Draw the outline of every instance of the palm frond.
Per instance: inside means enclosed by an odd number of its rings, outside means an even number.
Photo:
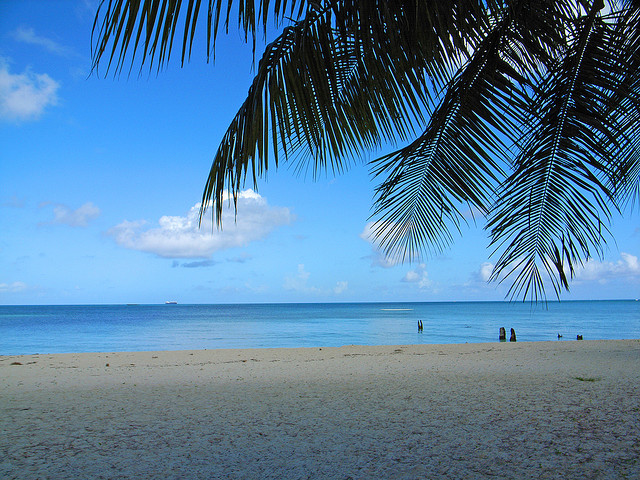
[[[626,205],[633,204],[640,199],[640,26],[640,2],[621,2],[624,8],[617,12],[612,12],[607,19],[608,23],[613,25],[609,42],[610,47],[618,59],[616,81],[606,89],[607,101],[604,107],[606,116],[615,126],[616,137],[602,136],[601,141],[608,146],[610,166],[604,180],[608,189],[614,193],[618,206],[623,210]]]
[[[113,65],[114,74],[120,74],[126,63],[130,62],[130,70],[134,66],[139,46],[144,46],[140,61],[140,70],[148,60],[150,69],[155,63],[158,71],[169,62],[175,36],[182,24],[181,64],[190,58],[197,27],[200,23],[202,0],[189,0],[185,2],[181,0],[101,0],[92,29],[92,69],[96,71],[104,54],[108,54],[107,73]],[[231,1],[209,0],[206,18],[206,40],[207,61],[214,55],[217,36],[222,22],[224,30],[228,32],[231,16],[236,11],[238,28],[244,32],[245,40],[251,39],[255,53],[257,33],[262,22],[261,32],[266,35],[271,11],[274,24],[279,25],[286,17],[301,18],[305,11],[307,2],[303,0],[290,0],[271,2],[267,0],[257,1],[241,1],[235,9]]]
[[[599,254],[609,232],[606,226],[611,218],[610,206],[616,204],[613,192],[600,178],[609,175],[609,144],[602,139],[616,139],[620,133],[606,115],[603,106],[607,104],[607,89],[615,83],[619,66],[615,49],[610,49],[611,26],[603,21],[596,4],[588,13],[575,18],[573,40],[556,68],[551,71],[534,99],[538,121],[527,128],[532,133],[516,160],[516,170],[506,181],[487,225],[491,230],[492,244],[497,250],[507,245],[494,268],[493,279],[505,273],[517,275],[508,293],[512,296],[530,297],[535,300],[545,297],[544,279],[549,278],[556,294],[569,287],[566,270],[572,275],[576,264]]]
[[[429,49],[443,49],[435,29],[429,29],[418,38],[406,36],[409,29],[406,23],[416,23],[415,16],[424,12],[405,8],[413,2],[352,2],[335,15],[330,5],[310,9],[304,18],[284,30],[283,34],[266,48],[246,100],[228,129],[215,157],[203,195],[202,206],[215,205],[215,216],[220,221],[224,189],[238,192],[247,175],[255,182],[268,168],[271,153],[277,166],[281,153],[288,159],[297,159],[300,169],[310,163],[315,172],[329,169],[337,173],[345,168],[352,157],[364,149],[377,147],[382,140],[388,141],[412,134],[415,120],[423,120],[422,111],[427,100],[423,68],[416,68],[416,61],[423,65],[434,55]],[[456,23],[447,26],[460,32]]]
[[[553,35],[545,37],[535,30],[531,8],[538,8],[539,2],[522,1],[509,5],[487,18],[475,38],[482,40],[477,45],[467,44],[465,50],[470,52],[470,60],[458,67],[460,73],[448,82],[446,93],[432,113],[429,124],[421,136],[406,147],[373,162],[373,176],[388,176],[377,188],[373,217],[378,218],[373,230],[374,236],[390,257],[412,260],[428,249],[428,253],[437,253],[448,246],[453,239],[452,229],[458,230],[465,218],[461,207],[465,204],[485,215],[493,201],[493,192],[504,175],[502,168],[509,163],[510,154],[503,139],[516,139],[521,135],[515,113],[527,110],[527,89],[533,86],[522,65],[532,64],[534,72],[538,70],[537,64],[549,62],[549,49],[558,42]],[[527,21],[530,27],[524,31],[519,23]],[[438,83],[443,83],[444,75],[440,75]]]
[[[509,295],[537,300],[545,297],[544,285],[550,282],[556,295],[568,288],[575,266],[603,252],[612,213],[640,200],[640,1],[632,0],[596,0],[459,0],[455,2],[422,2],[414,0],[270,0],[234,2],[230,0],[102,0],[92,31],[93,71],[106,62],[106,71],[119,75],[127,65],[160,69],[169,63],[175,37],[181,45],[181,64],[189,60],[194,44],[204,38],[208,60],[215,52],[217,35],[235,25],[256,50],[256,37],[274,25],[282,32],[267,45],[259,61],[245,101],[232,120],[216,152],[203,194],[201,217],[210,206],[220,226],[225,190],[234,199],[247,180],[255,184],[271,168],[287,162],[300,171],[340,173],[365,151],[376,150],[381,144],[402,142],[408,145],[371,163],[371,173],[382,181],[377,188],[373,216],[378,222],[375,230],[379,243],[391,257],[412,260],[423,252],[436,253],[447,247],[465,219],[465,208],[487,216],[494,254],[498,256],[492,279],[513,279]],[[196,32],[205,23],[206,36]]]

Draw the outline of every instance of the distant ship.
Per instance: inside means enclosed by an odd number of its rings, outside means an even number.
[[[165,301],[165,304],[176,304],[179,302],[175,301]]]

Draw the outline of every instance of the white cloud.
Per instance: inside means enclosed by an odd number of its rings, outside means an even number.
[[[478,273],[479,278],[484,282],[488,282],[491,277],[492,271],[493,273],[494,266],[493,264],[488,262],[483,262]]]
[[[348,289],[348,281],[338,281],[332,289],[320,288],[308,285],[310,273],[305,270],[304,264],[298,264],[296,274],[286,276],[283,283],[283,288],[287,290],[311,294],[318,295],[339,295]]]
[[[402,262],[395,259],[385,256],[383,252],[374,249],[370,255],[363,257],[370,260],[372,266],[384,268],[391,268],[397,265]]]
[[[367,222],[364,227],[362,232],[360,233],[360,237],[371,244],[377,249],[379,248],[379,242],[376,236],[376,232],[379,233],[378,226],[373,222]]]
[[[374,222],[368,222],[364,228],[360,235],[361,238],[371,244],[372,248],[372,253],[364,258],[371,259],[371,266],[375,266],[385,268],[391,268],[403,262],[400,258],[393,258],[386,255],[384,253],[380,248],[379,243],[374,233],[375,231],[375,226]]]
[[[638,257],[621,251],[620,260],[616,261],[617,262],[589,260],[581,267],[576,268],[575,275],[575,280],[580,281],[597,281],[601,283],[605,283],[613,279],[628,278],[636,278],[640,279],[640,262]]]
[[[219,230],[214,227],[210,216],[204,216],[201,227],[198,226],[200,204],[194,205],[185,216],[164,216],[159,219],[157,227],[147,228],[147,221],[124,221],[110,229],[107,233],[112,236],[119,245],[129,249],[152,253],[165,258],[209,258],[215,251],[244,246],[252,242],[263,239],[277,227],[291,223],[294,219],[288,208],[269,206],[265,198],[250,189],[239,193],[237,206],[238,210],[237,220],[232,209],[226,209],[223,213],[223,229]]]
[[[416,268],[407,272],[401,281],[409,283],[417,283],[420,289],[427,288],[432,286],[433,282],[429,279],[425,264],[419,264]]]
[[[622,252],[618,261],[599,261],[592,259],[588,260],[583,266],[576,265],[574,275],[572,282],[578,283],[593,282],[604,284],[617,279],[640,281],[640,261],[637,256]],[[471,274],[470,281],[464,286],[479,286],[487,283],[491,276],[494,267],[493,263],[485,262],[480,267],[478,271]],[[510,267],[503,270],[498,278],[498,282],[505,280],[506,273],[512,271],[512,267],[518,264],[519,258]],[[517,267],[506,280],[508,285],[511,279],[515,279],[521,271],[521,267]],[[546,271],[542,267],[541,273],[545,286],[551,281]],[[569,277],[569,269],[565,265],[565,273]]]
[[[16,293],[24,291],[28,288],[26,283],[18,281],[10,283],[0,283],[0,293]]]
[[[305,291],[312,290],[312,288],[308,287],[307,283],[310,273],[305,270],[304,264],[299,264],[297,267],[297,273],[294,275],[287,276],[284,281],[283,288],[287,290]]]
[[[624,267],[629,273],[636,274],[640,273],[640,263],[637,257],[627,253],[621,252],[622,261],[624,265]]]
[[[47,106],[57,104],[57,91],[60,85],[46,74],[34,74],[28,70],[21,74],[11,74],[6,62],[0,57],[0,118],[11,121],[19,121],[34,120],[40,117]]]
[[[457,289],[466,289],[468,291],[477,293],[482,291],[486,293],[487,292],[496,291],[501,289],[500,285],[500,281],[504,279],[504,272],[493,282],[489,283],[492,274],[494,269],[494,264],[489,262],[483,262],[478,269],[470,273],[467,281],[455,287]]]
[[[63,56],[68,56],[73,54],[73,51],[69,48],[62,45],[48,38],[36,34],[33,28],[19,27],[14,31],[12,35],[14,39],[20,42],[42,47],[52,53]]]
[[[348,282],[346,281],[338,281],[335,286],[333,290],[334,294],[338,295],[342,293],[348,289]]]
[[[101,213],[100,209],[91,202],[87,202],[78,208],[74,210],[65,205],[59,204],[55,205],[53,211],[54,215],[54,219],[48,223],[55,224],[61,224],[76,227],[86,227],[90,221],[98,217]],[[40,206],[48,205],[47,203]]]

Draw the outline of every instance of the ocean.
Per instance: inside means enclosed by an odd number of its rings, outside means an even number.
[[[59,353],[174,350],[234,348],[327,347],[355,344],[366,345],[432,344],[498,342],[498,328],[515,329],[519,341],[575,341],[578,334],[586,340],[640,338],[640,301],[624,301],[571,301],[542,304],[499,302],[406,303],[243,304],[233,305],[91,305],[55,306],[0,306],[0,355]],[[422,320],[424,328],[421,334],[417,328],[417,320]]]

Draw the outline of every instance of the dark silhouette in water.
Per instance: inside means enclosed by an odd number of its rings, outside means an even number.
[[[581,335],[577,335],[577,340],[583,340],[583,336]]]
[[[423,330],[423,325],[422,320],[418,320],[418,332],[422,332]]]
[[[506,331],[504,327],[500,327],[499,332],[499,340],[502,341],[506,341]]]
[[[510,342],[516,342],[516,334],[514,329],[512,327],[510,331],[511,332],[510,337]]]
[[[562,337],[562,336],[559,332],[557,335],[558,339],[561,339]]]

